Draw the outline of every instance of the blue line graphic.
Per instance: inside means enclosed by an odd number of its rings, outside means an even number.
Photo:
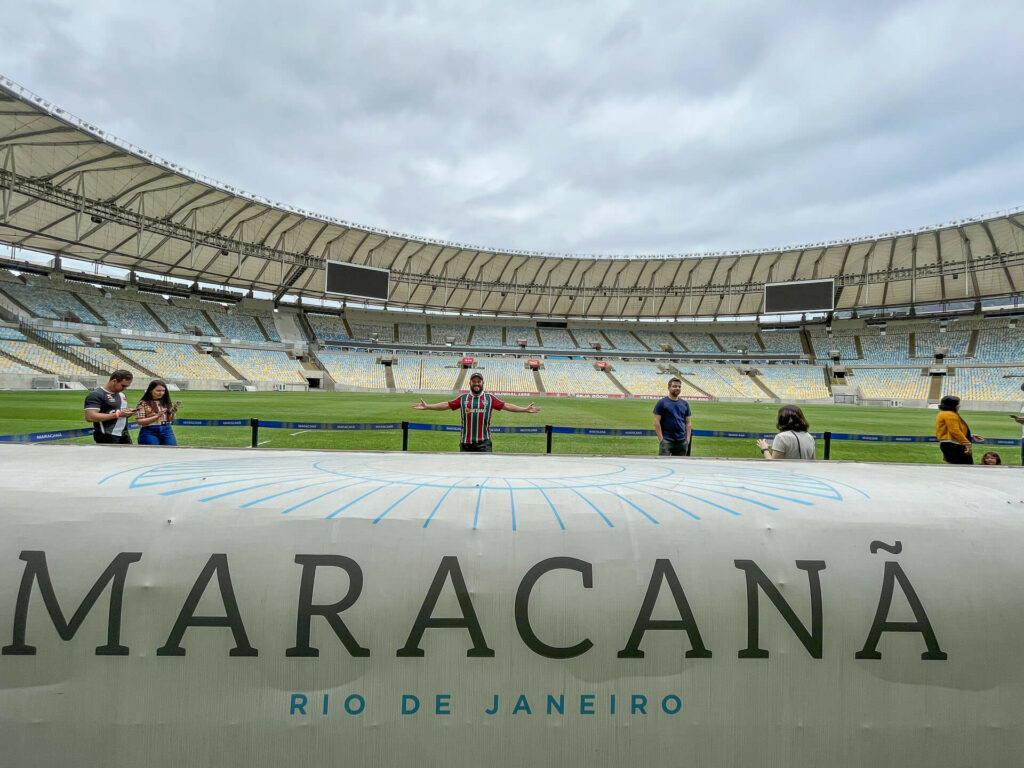
[[[496,478],[485,474],[460,475],[450,461],[432,459],[408,472],[397,455],[347,454],[329,456],[261,456],[140,466],[107,476],[98,482],[126,485],[133,490],[170,497],[194,494],[196,503],[234,501],[236,509],[248,509],[258,505],[284,515],[303,510],[303,514],[331,518],[345,516],[346,510],[377,525],[406,503],[428,513],[422,523],[423,530],[436,521],[455,490],[474,490],[472,528],[480,530],[483,515],[508,501],[511,531],[517,532],[539,522],[530,514],[520,520],[520,512],[534,507],[536,497],[517,495],[539,493],[561,531],[572,521],[586,520],[590,508],[608,528],[616,528],[612,513],[638,514],[653,526],[680,519],[676,511],[697,522],[713,512],[740,518],[752,508],[774,511],[787,506],[814,507],[823,501],[842,502],[852,489],[866,498],[869,494],[842,483],[832,483],[807,474],[726,464],[672,463],[642,460],[610,462],[559,457],[544,466],[530,465],[544,475]],[[279,498],[283,509],[272,503]]]
[[[514,491],[507,478],[505,481],[508,486],[509,497],[511,512],[512,530],[516,532],[517,528],[516,513],[515,504]]]
[[[348,502],[327,516],[328,519],[332,519],[340,513],[351,506],[388,486],[382,485]]]
[[[577,490],[571,487],[570,490],[578,496],[594,510],[604,521],[609,527],[614,527],[614,525],[596,505],[584,496]]]
[[[605,492],[615,496],[638,511],[655,525],[659,524],[659,521],[652,516],[643,509],[622,495],[607,489],[601,489]]]
[[[549,506],[559,526],[562,530],[566,530],[566,527],[554,504],[544,489],[541,488],[534,483],[535,488],[543,497]],[[528,480],[527,480],[527,482],[533,482]]]
[[[699,521],[701,518],[691,511],[651,492],[641,489],[637,489],[638,491],[654,498],[682,512],[692,518]]]
[[[442,504],[447,497],[458,485],[453,485],[448,488],[435,505],[431,512],[423,524],[423,528],[427,527]]]
[[[340,486],[325,492],[305,501],[283,510],[281,514],[287,514],[293,511],[332,494],[349,487],[353,487],[362,484],[361,481],[344,486]]]
[[[418,490],[422,486],[418,486],[411,489],[388,507],[376,518],[373,520],[373,524],[377,524],[393,509],[408,497]]]

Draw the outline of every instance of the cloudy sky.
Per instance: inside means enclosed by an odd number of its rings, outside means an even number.
[[[486,246],[571,253],[679,253],[786,245],[917,227],[1024,205],[1024,4],[1020,0],[805,2],[519,2],[271,2],[267,0],[180,2],[22,2],[6,4],[0,19],[0,73],[84,119],[167,159],[251,192],[359,223],[406,233]]]

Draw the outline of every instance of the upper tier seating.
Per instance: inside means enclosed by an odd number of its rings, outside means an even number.
[[[356,387],[366,389],[387,390],[387,384],[384,366],[377,362],[377,357],[373,355],[332,352],[319,352],[317,356],[337,384],[348,387]]]
[[[306,316],[318,340],[329,343],[350,341],[351,338],[342,318],[334,315],[321,315],[307,312]]]
[[[841,335],[835,334],[829,337],[824,330],[816,328],[809,331],[809,335],[813,346],[816,359],[820,361],[828,361],[830,350],[838,350],[840,354],[840,360],[845,363],[851,363],[857,361],[859,357],[856,345],[856,339],[854,335]]]
[[[966,358],[971,335],[970,331],[948,331],[944,333],[938,332],[920,332],[915,334],[915,359],[934,359],[934,348],[945,348],[949,350],[945,359]]]
[[[779,331],[761,331],[760,336],[766,352],[780,354],[803,354],[800,338],[800,332],[793,330],[781,330]]]
[[[909,360],[909,335],[889,333],[885,336],[870,334],[861,334],[860,338],[863,361],[871,363],[879,363],[893,365],[906,364]]]
[[[88,296],[87,301],[103,319],[104,324],[116,328],[142,332],[164,332],[164,330],[149,312],[144,304],[137,301],[115,297],[107,298],[103,296]]]
[[[394,336],[394,323],[373,323],[353,322],[350,320],[349,324],[354,339],[358,341],[379,343],[392,343],[395,341]]]
[[[547,360],[541,372],[541,377],[547,394],[622,394],[606,374],[595,369],[592,363],[581,362],[553,361]]]
[[[25,341],[26,339],[25,335],[17,329],[4,326],[0,326],[0,339],[4,339],[18,341]]]
[[[87,308],[70,292],[38,286],[33,286],[17,283],[3,282],[0,288],[37,317],[52,319],[63,319],[63,313],[70,312],[82,322],[99,325],[104,323]]]
[[[976,362],[1004,362],[1013,363],[1024,361],[1024,330],[1017,328],[1012,329],[1004,327],[979,330],[974,358]]]
[[[722,354],[722,350],[716,345],[710,334],[706,333],[682,332],[674,332],[673,334],[684,347],[691,353],[706,354]],[[675,344],[674,346],[677,350],[680,344]],[[735,350],[727,349],[727,353]]]
[[[302,373],[298,362],[288,357],[284,351],[277,351],[233,348],[228,350],[228,363],[240,373],[249,381],[291,383],[306,383],[305,377]]]
[[[471,343],[468,345],[474,347],[498,348],[502,347],[502,328],[497,326],[478,325],[474,327]]]
[[[805,400],[830,398],[830,392],[825,380],[823,368],[805,365],[758,365],[759,379],[782,400]]]
[[[723,332],[715,332],[714,336],[726,353],[735,353],[737,349],[745,350],[750,353],[760,353],[762,349],[758,341],[755,333],[751,332],[744,333],[736,332],[729,333]]]
[[[538,346],[538,337],[536,328],[523,326],[508,326],[505,331],[505,342],[503,346],[510,349],[519,349],[518,340],[522,339],[526,341],[526,349],[536,349]]]
[[[398,327],[399,335],[397,340],[405,344],[427,345],[427,328],[425,323],[421,323],[399,322]]]
[[[275,321],[272,313],[257,312],[253,315],[261,324],[268,339],[273,342],[281,342],[281,338],[277,330]]]
[[[572,350],[577,348],[577,344],[573,340],[572,335],[565,329],[540,328],[539,331],[543,347],[553,350]],[[590,344],[584,344],[585,348],[589,348]]]
[[[861,396],[870,399],[915,399],[922,400],[927,399],[930,379],[917,368],[859,368],[852,371],[847,378],[849,384],[859,387]]]
[[[616,350],[624,352],[642,352],[646,351],[644,347],[631,332],[623,330],[607,330],[603,333],[613,345]]]
[[[572,333],[581,349],[592,349],[592,343],[596,343],[600,344],[602,350],[608,350],[612,348],[612,344],[604,337],[598,329],[583,329],[573,328]],[[544,346],[548,346],[546,340]],[[545,332],[542,331],[542,337]]]
[[[682,351],[681,343],[668,332],[660,331],[638,330],[634,334],[648,347],[653,351],[659,352],[663,351],[662,346],[668,346],[673,351]]]
[[[467,346],[471,326],[436,322],[430,323],[430,333],[431,343],[438,346],[442,346],[448,344],[447,339],[451,337],[453,346]]]
[[[254,342],[266,342],[267,338],[253,317],[240,313],[236,307],[226,311],[220,304],[204,303],[203,308],[219,330],[219,335],[231,339]]]
[[[191,307],[183,307],[166,304],[148,303],[150,308],[170,331],[174,333],[191,333],[191,331],[185,331],[186,327],[199,329],[200,335],[211,336],[219,335],[201,311]]]

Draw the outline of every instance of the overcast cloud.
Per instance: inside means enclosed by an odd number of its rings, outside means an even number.
[[[257,194],[355,222],[405,233],[493,247],[580,253],[673,253],[787,245],[926,225],[1024,205],[1024,4],[1017,0],[978,2],[775,2],[437,2],[175,2],[25,2],[7,3],[0,21],[0,73],[98,126],[179,164]]]

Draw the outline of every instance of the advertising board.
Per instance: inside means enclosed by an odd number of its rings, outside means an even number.
[[[24,766],[274,766],[379,765],[675,765],[682,754],[693,765],[906,766],[1015,764],[1024,740],[1022,682],[1017,648],[1022,623],[1016,588],[1024,576],[1020,469],[999,468],[605,457],[527,456],[425,454],[1,445],[3,511],[0,526],[0,764]]]

